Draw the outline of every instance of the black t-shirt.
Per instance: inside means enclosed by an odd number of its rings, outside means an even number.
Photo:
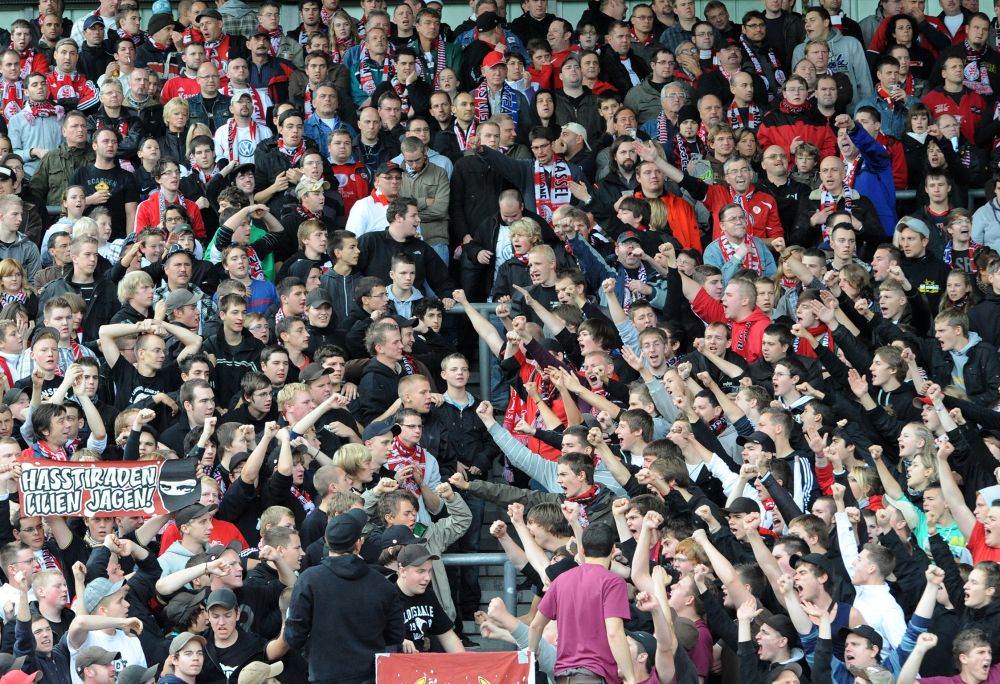
[[[396,587],[400,597],[403,610],[403,619],[406,629],[406,638],[413,642],[418,650],[424,652],[429,651],[430,645],[429,636],[443,634],[452,629],[452,625],[429,584],[427,590],[421,595],[408,596]]]
[[[117,408],[123,409],[141,400],[150,398],[159,393],[168,393],[178,389],[181,383],[179,368],[175,362],[167,364],[152,377],[141,376],[135,367],[120,355],[115,364],[111,369],[111,375],[116,391],[116,397],[115,404]]]
[[[125,203],[139,202],[139,192],[134,176],[117,167],[107,170],[98,169],[92,164],[76,170],[70,180],[69,185],[83,185],[88,196],[100,190],[106,190],[112,194],[104,206],[110,211],[112,220],[112,234],[111,239],[117,239],[125,236],[129,228],[126,224]]]
[[[41,396],[42,400],[47,400],[52,396],[61,384],[63,378],[57,375],[50,380],[43,381]],[[15,382],[14,387],[22,390],[26,392],[30,395],[33,389],[31,376],[29,375]]]
[[[209,636],[209,646],[202,672],[198,677],[199,684],[211,684],[231,682],[236,682],[243,667],[253,661],[265,661],[264,652],[267,642],[258,635],[238,628],[238,637],[234,644],[226,648],[219,648],[212,643],[213,636]]]

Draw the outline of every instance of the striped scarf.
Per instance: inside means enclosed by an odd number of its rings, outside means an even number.
[[[424,473],[426,465],[426,453],[424,449],[419,443],[413,446],[406,446],[397,435],[393,440],[388,459],[385,465],[388,470],[395,472],[406,466],[411,466],[419,467]],[[412,477],[401,483],[401,487],[415,496],[420,496],[420,489]]]

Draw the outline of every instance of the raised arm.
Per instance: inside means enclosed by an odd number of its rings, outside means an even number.
[[[504,338],[500,335],[487,318],[470,305],[466,296],[464,290],[454,290],[452,296],[456,303],[461,304],[465,313],[478,336],[486,341],[492,353],[496,356],[500,356],[505,344]],[[509,315],[509,305],[500,302],[497,306],[497,316],[502,318],[501,311]]]
[[[976,522],[975,516],[967,505],[961,492],[954,478],[948,459],[955,449],[950,441],[943,441],[937,450],[939,477],[942,493],[954,519],[964,537],[968,540],[972,535]]]
[[[897,684],[916,684],[920,668],[925,655],[937,645],[938,641],[937,635],[929,632],[925,632],[918,637],[915,648],[905,662],[899,672],[897,679]]]

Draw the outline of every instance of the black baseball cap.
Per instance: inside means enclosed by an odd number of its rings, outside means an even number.
[[[373,422],[366,426],[362,434],[362,440],[367,441],[391,432],[393,436],[397,436],[401,430],[400,426],[392,419],[389,419],[381,421]]]
[[[348,511],[329,520],[325,532],[325,540],[330,548],[343,548],[355,543],[361,538],[364,527],[367,522],[367,516],[363,509],[356,508]]]

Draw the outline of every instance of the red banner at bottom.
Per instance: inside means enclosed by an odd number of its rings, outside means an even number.
[[[431,653],[411,654],[380,654],[376,656],[376,684],[535,684],[533,654],[526,651],[512,652],[472,652],[448,654]]]

